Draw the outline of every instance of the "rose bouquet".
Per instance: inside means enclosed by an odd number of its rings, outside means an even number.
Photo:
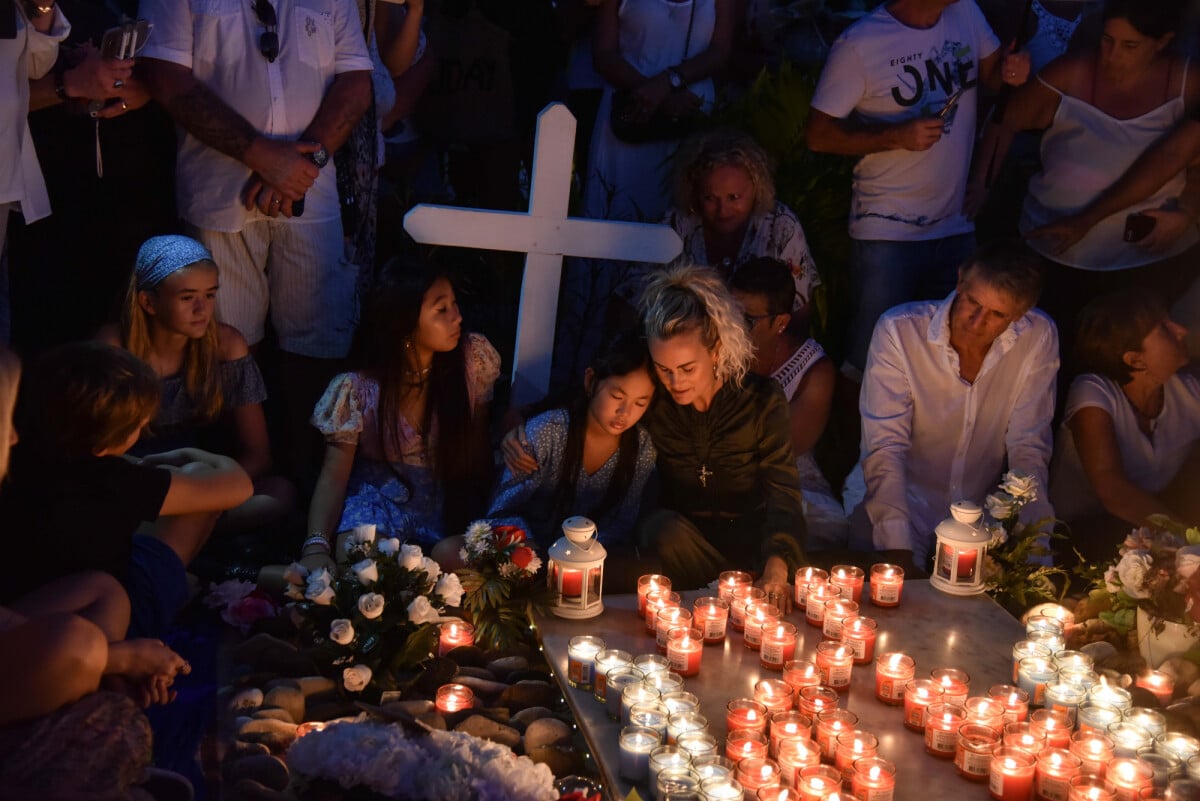
[[[1063,539],[1063,535],[1054,532],[1055,518],[1049,516],[1027,524],[1020,523],[1021,510],[1038,497],[1039,488],[1036,476],[1012,469],[1003,476],[995,492],[986,497],[985,506],[992,536],[984,571],[988,593],[999,601],[1010,600],[1023,608],[1037,601],[1061,600],[1069,585],[1068,572],[1053,565],[1053,553],[1049,545],[1050,539]]]
[[[285,594],[292,599],[293,616],[302,636],[310,642],[314,659],[323,672],[340,679],[347,692],[360,692],[371,686],[380,690],[395,688],[395,671],[415,666],[435,649],[438,622],[448,607],[458,607],[464,593],[457,574],[443,574],[437,562],[424,555],[418,545],[402,545],[397,538],[376,538],[374,526],[357,526],[345,540],[347,563],[332,572],[323,568],[311,572],[295,563],[284,572],[289,585]]]
[[[259,589],[254,582],[235,580],[220,582],[210,584],[209,594],[204,598],[205,605],[211,609],[218,610],[221,617],[225,622],[238,628],[243,634],[247,633],[252,625],[262,619],[277,616],[278,606],[267,593]]]
[[[472,617],[477,644],[486,649],[501,649],[532,640],[529,613],[533,608],[542,609],[554,601],[554,595],[538,577],[542,564],[527,533],[519,527],[508,525],[494,525],[488,521],[482,520],[471,523],[465,534],[465,543],[459,555],[467,566],[457,571],[464,591],[463,609]]]

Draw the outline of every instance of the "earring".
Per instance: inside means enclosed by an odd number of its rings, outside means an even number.
[[[411,351],[413,346],[410,338],[404,338],[403,343],[404,349],[407,351]]]

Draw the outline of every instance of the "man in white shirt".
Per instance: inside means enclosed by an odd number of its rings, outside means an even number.
[[[1048,316],[1033,308],[1042,284],[1038,258],[1023,246],[1004,244],[981,248],[960,268],[957,289],[942,301],[911,302],[891,309],[880,318],[871,341],[860,399],[862,422],[862,459],[847,481],[846,502],[850,516],[851,548],[888,552],[888,560],[924,571],[932,551],[934,527],[948,515],[950,503],[963,498],[982,504],[1007,469],[1021,470],[1038,478],[1039,498],[1024,509],[1021,517],[1032,521],[1053,513],[1047,499],[1048,465],[1052,449],[1051,421],[1055,402],[1055,380],[1059,364],[1057,330]]]
[[[1002,83],[1021,85],[1029,75],[1028,53],[1002,54],[999,42],[973,0],[895,0],[881,5],[845,31],[833,46],[813,98],[806,139],[812,150],[862,157],[855,168],[850,215],[851,271],[857,306],[851,329],[847,363],[857,371],[863,368],[871,331],[879,316],[893,305],[919,298],[941,297],[954,286],[956,268],[974,249],[974,227],[962,209],[974,135],[977,101],[981,84],[996,90]]]

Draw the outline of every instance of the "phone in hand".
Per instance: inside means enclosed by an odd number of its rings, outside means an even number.
[[[967,88],[964,86],[955,91],[946,101],[945,105],[937,112],[936,116],[944,120],[948,114],[961,99]]]
[[[144,46],[154,26],[146,20],[137,20],[124,23],[109,29],[105,32],[101,40],[100,51],[102,57],[121,60],[133,58]]]
[[[1131,243],[1139,242],[1146,238],[1153,230],[1157,221],[1155,217],[1140,213],[1133,213],[1126,217],[1123,236],[1124,241]]]

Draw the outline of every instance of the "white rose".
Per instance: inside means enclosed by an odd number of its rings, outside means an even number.
[[[383,595],[376,593],[365,593],[358,599],[358,608],[363,617],[370,620],[378,618],[383,612],[385,603],[385,599]]]
[[[343,683],[347,691],[352,692],[359,692],[366,688],[370,682],[372,677],[372,671],[368,666],[359,664],[343,669]]]
[[[1176,571],[1178,578],[1187,581],[1200,566],[1200,545],[1188,545],[1180,548],[1176,554]]]
[[[381,538],[376,542],[376,547],[380,555],[387,557],[393,556],[399,552],[401,541],[397,538]]]
[[[999,487],[1014,498],[1029,502],[1037,499],[1038,482],[1035,476],[1019,470],[1011,470],[1003,476]]]
[[[375,541],[376,537],[376,526],[373,524],[362,524],[354,527],[350,535],[350,539],[355,542],[366,545]]]
[[[985,505],[990,516],[997,521],[1003,521],[1007,520],[1015,514],[1017,510],[1014,497],[1006,492],[1001,491],[996,493],[988,494],[985,500]]]
[[[299,587],[298,585],[292,585],[290,583],[284,592],[284,596],[292,600],[304,600],[305,596],[303,591]]]
[[[294,562],[284,569],[283,577],[288,583],[299,585],[305,583],[310,571],[303,565],[297,562]]]
[[[1105,589],[1111,593],[1116,593],[1122,589],[1116,566],[1114,565],[1107,568],[1104,575]]]
[[[1127,552],[1117,565],[1117,572],[1125,593],[1136,599],[1142,599],[1150,597],[1150,591],[1144,587],[1149,573],[1152,568],[1152,559],[1149,553],[1138,550]]]
[[[414,571],[421,568],[423,556],[421,548],[416,545],[403,545],[400,549],[397,558],[399,565],[404,568]]]
[[[421,568],[427,575],[430,580],[436,580],[442,573],[440,565],[434,560],[428,557],[424,557],[422,560]]]
[[[321,568],[309,574],[304,596],[318,605],[330,605],[336,595],[332,587],[332,578],[327,569]]]
[[[379,577],[377,565],[372,559],[365,559],[352,565],[352,569],[362,585],[367,586],[377,581]]]
[[[407,612],[409,621],[416,625],[420,625],[438,620],[440,616],[439,612],[432,606],[427,597],[423,596],[418,596],[407,606]]]
[[[329,635],[331,640],[340,645],[348,645],[354,640],[355,632],[350,619],[336,619],[331,622]]]
[[[434,588],[434,592],[442,598],[443,598],[446,604],[453,607],[457,607],[460,605],[464,590],[456,573],[451,572],[443,575],[439,578]]]

